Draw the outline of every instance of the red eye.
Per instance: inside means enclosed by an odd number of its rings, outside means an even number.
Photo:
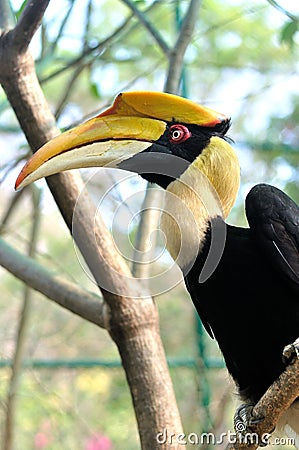
[[[187,127],[183,125],[177,124],[179,125],[172,125],[169,130],[169,138],[170,142],[175,143],[181,143],[187,140],[191,135],[191,133]]]

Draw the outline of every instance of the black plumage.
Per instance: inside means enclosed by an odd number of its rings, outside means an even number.
[[[201,250],[192,268],[185,277],[185,283],[197,311],[211,337],[215,337],[224,356],[227,367],[238,387],[242,399],[256,403],[274,381],[285,368],[282,357],[284,347],[297,339],[299,334],[299,208],[288,196],[275,187],[265,184],[259,184],[250,191],[246,199],[246,214],[250,228],[243,228],[225,224],[221,216],[210,219]],[[171,127],[176,122],[168,123],[166,130],[159,140],[143,152],[150,158],[146,166],[150,173],[144,173],[144,160],[139,154],[125,161],[120,167],[139,173],[142,177],[167,189],[170,183],[181,176],[209,144],[213,136],[228,140],[225,135],[230,125],[230,120],[223,122],[222,127],[200,127],[189,124],[190,138],[179,144],[170,143],[169,135]],[[200,275],[207,260],[211,242],[211,226],[218,234],[217,225],[221,224],[226,227],[226,240],[223,254],[215,271],[205,282],[200,283]],[[169,160],[165,159],[164,154],[172,155],[180,158],[177,168],[175,157],[172,161],[173,177],[166,176],[169,170]],[[161,170],[161,174],[157,174],[157,165]]]
[[[298,338],[299,328],[299,214],[299,208],[286,194],[272,186],[261,184],[254,187],[248,195],[246,201],[246,211],[250,228],[243,228],[227,225],[227,236],[224,252],[217,268],[210,278],[205,283],[199,283],[198,279],[207,255],[210,244],[210,230],[207,230],[205,244],[192,269],[185,277],[186,284],[196,308],[208,331],[212,331],[224,356],[227,367],[238,386],[241,395],[244,399],[256,402],[284,369],[282,354],[284,347]]]
[[[224,356],[227,367],[238,387],[242,398],[255,403],[285,368],[282,357],[284,347],[297,339],[299,334],[299,209],[295,202],[280,190],[267,184],[258,184],[250,191],[246,199],[246,214],[250,228],[243,228],[225,224],[222,217],[210,218],[202,249],[191,269],[185,277],[185,283],[196,309],[211,337],[215,337]],[[162,159],[165,152],[184,159],[186,164],[180,163],[175,175],[177,179],[208,145],[213,135],[229,141],[225,134],[231,125],[228,119],[221,128],[207,128],[190,125],[191,138],[178,145],[169,143],[169,128],[175,122],[169,123],[163,136],[143,153]],[[215,271],[204,283],[200,283],[200,275],[207,260],[211,242],[211,226],[218,233],[217,226],[221,223],[226,227],[226,240],[223,254]],[[138,155],[126,161],[127,168],[141,174],[143,178],[155,182],[165,189],[173,179],[156,173],[145,174],[133,167],[132,163],[140,157]]]

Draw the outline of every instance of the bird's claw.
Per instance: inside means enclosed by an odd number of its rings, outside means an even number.
[[[286,346],[284,348],[282,356],[283,363],[286,365],[292,362],[297,358],[298,360],[299,358],[299,338],[297,338],[293,343]]]
[[[265,418],[263,417],[254,417],[252,413],[252,412],[254,408],[255,404],[251,403],[245,403],[238,407],[234,416],[234,427],[236,432],[245,432],[250,431],[251,426],[261,422]]]
[[[234,427],[235,431],[240,438],[246,439],[247,435],[253,432],[252,426],[263,421],[265,417],[257,417],[253,416],[252,412],[255,405],[252,403],[245,403],[238,407],[235,413],[234,418]],[[260,443],[259,446],[266,446],[267,444]]]

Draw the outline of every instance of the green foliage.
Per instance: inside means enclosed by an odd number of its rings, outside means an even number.
[[[89,85],[92,96],[96,98],[96,99],[100,99],[101,97],[98,85],[94,82],[91,82]]]
[[[293,19],[295,20],[291,20],[285,24],[281,31],[280,40],[285,43],[291,48],[293,48],[295,44],[295,36],[299,29],[299,27],[298,20]]]

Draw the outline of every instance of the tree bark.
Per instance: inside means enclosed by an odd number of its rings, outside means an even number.
[[[159,445],[155,437],[167,426],[167,432],[174,435],[181,432],[182,428],[164,352],[158,329],[158,315],[156,307],[149,295],[132,277],[125,263],[114,247],[111,237],[99,216],[95,222],[96,210],[87,193],[84,194],[84,201],[77,205],[77,199],[83,188],[83,183],[78,173],[71,172],[49,177],[47,182],[67,225],[72,233],[73,225],[73,212],[76,207],[76,227],[75,240],[95,279],[102,291],[107,306],[108,318],[107,328],[112,338],[118,346],[130,388],[138,424],[142,448],[147,450],[173,448],[180,448],[179,445]],[[27,49],[27,40],[24,48],[15,37],[20,35],[17,27],[2,36],[0,42],[0,81],[10,103],[18,119],[33,152],[59,132],[55,125],[55,120],[45,99],[36,76],[33,59]],[[109,289],[102,289],[103,280]],[[24,10],[23,17],[29,17]],[[30,8],[30,1],[25,8]]]
[[[0,238],[0,265],[31,288],[43,294],[49,299],[54,301],[59,305],[88,321],[104,328],[106,320],[105,310],[103,302],[100,297],[91,294],[73,283],[67,281],[56,275],[52,275],[45,269],[35,261],[27,256],[23,255]]]

